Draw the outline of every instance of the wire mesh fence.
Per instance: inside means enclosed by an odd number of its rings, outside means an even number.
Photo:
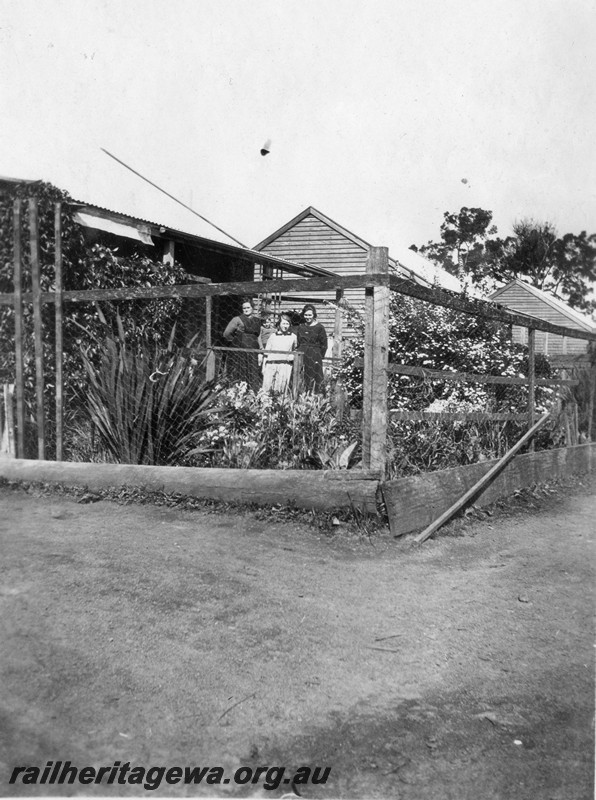
[[[534,415],[553,406],[557,412],[535,441],[537,449],[591,441],[594,424],[594,375],[588,359],[566,368],[512,338],[510,328],[485,305],[463,314],[464,300],[407,284],[394,285],[387,274],[368,274],[328,281],[329,289],[321,289],[321,279],[295,281],[301,293],[284,291],[284,281],[259,280],[216,284],[189,274],[175,264],[167,269],[138,254],[120,260],[107,248],[86,251],[101,286],[94,288],[83,268],[71,275],[67,290],[59,294],[51,260],[35,278],[33,248],[29,268],[17,274],[19,258],[15,238],[15,279],[4,269],[0,310],[0,353],[2,449],[27,458],[219,467],[321,469],[371,464],[369,441],[373,427],[384,440],[375,457],[390,477],[497,458],[527,429]],[[383,390],[371,400],[370,381]],[[50,254],[58,269],[58,246]]]
[[[590,441],[594,416],[594,373],[587,354],[576,364],[575,372],[555,366],[547,356],[513,340],[509,326],[481,314],[469,315],[449,307],[430,303],[392,290],[389,299],[387,386],[386,467],[389,478],[501,458],[521,437],[537,416],[550,409],[553,417],[525,449],[547,449]],[[350,407],[359,409],[363,406],[364,340],[352,340],[345,350],[339,371]]]
[[[305,322],[298,316],[282,315],[264,296],[243,297],[210,295],[199,297],[65,302],[63,320],[62,456],[64,460],[195,466],[216,466],[312,469],[332,465],[344,455],[343,465],[348,466],[348,435],[354,436],[356,426],[338,412],[334,389],[335,381],[332,358],[326,358],[323,339],[309,348],[303,341]],[[45,338],[44,383],[44,458],[56,458],[55,337]],[[33,384],[25,385],[26,427],[31,434],[25,437],[23,454],[30,459],[38,454],[35,441],[37,408]],[[44,330],[52,331],[53,305],[45,305]],[[26,336],[24,350],[29,354],[33,340]]]
[[[112,300],[65,301],[62,325],[62,456],[63,460],[208,466],[315,468],[356,464],[360,455],[365,311],[355,306],[343,307],[344,330],[350,330],[341,358],[331,356],[332,348],[320,346],[315,365],[297,342],[304,323],[300,308],[287,312],[264,293],[178,297],[173,289],[169,296]],[[535,387],[530,389],[528,347],[513,342],[504,325],[464,315],[392,292],[389,337],[387,453],[388,476],[396,476],[498,458],[527,430],[530,401],[535,414],[555,405],[557,413],[535,442],[537,449],[580,443],[591,439],[593,424],[593,378],[587,357],[571,365],[561,360],[555,365],[541,353],[535,356]],[[57,458],[56,343],[54,303],[41,305],[43,381],[43,458]],[[24,302],[22,325],[24,404],[23,456],[32,458],[40,454],[33,305]],[[8,336],[1,339],[0,360],[3,384],[14,385],[15,348]],[[14,326],[14,310],[5,304],[0,311],[4,331]]]

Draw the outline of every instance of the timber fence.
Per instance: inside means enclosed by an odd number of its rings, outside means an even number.
[[[57,207],[54,252],[54,280],[40,279],[39,244],[34,215],[30,216],[30,274],[24,275],[20,234],[14,237],[12,286],[0,296],[2,407],[2,450],[17,457],[55,460],[210,466],[215,449],[233,466],[259,467],[266,445],[262,437],[277,437],[275,468],[345,467],[357,460],[361,468],[382,476],[394,476],[497,457],[532,426],[543,408],[557,406],[561,419],[536,447],[551,447],[593,440],[595,370],[588,357],[553,364],[535,351],[535,330],[595,342],[596,335],[548,323],[492,304],[437,288],[423,286],[389,273],[387,248],[371,247],[365,275],[216,283],[189,277],[189,284],[84,290],[63,288],[59,215]],[[326,291],[336,312],[332,343],[324,362],[325,384],[320,394],[306,392],[302,354],[293,352],[288,395],[255,403],[249,388],[259,389],[261,346],[237,348],[222,336],[230,320],[239,314],[245,297],[253,300],[264,331],[271,330],[281,309],[275,298],[298,291],[302,295]],[[429,356],[408,341],[409,332],[395,325],[396,312],[427,319],[427,333],[438,322],[429,309],[443,309],[445,330],[456,324],[456,314],[506,340],[510,325],[528,328],[528,346],[517,350],[518,360],[482,370],[482,361],[463,348],[458,367],[450,357]],[[232,443],[225,416],[218,416],[222,401],[247,436]],[[362,307],[349,309],[343,301],[345,289],[362,289]],[[209,406],[205,380],[223,387],[215,407]],[[308,425],[331,444],[314,448],[308,441]],[[249,426],[259,415],[272,423],[251,438]],[[110,448],[110,440],[126,440],[126,447]]]

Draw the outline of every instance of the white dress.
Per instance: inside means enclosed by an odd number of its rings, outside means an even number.
[[[263,369],[263,390],[268,392],[272,391],[282,393],[287,390],[290,379],[294,357],[291,352],[297,348],[297,338],[295,334],[290,332],[284,333],[277,331],[268,338],[265,350]],[[270,351],[282,351],[280,352],[268,352]]]

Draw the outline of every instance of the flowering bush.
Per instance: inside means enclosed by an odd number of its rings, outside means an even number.
[[[243,468],[316,469],[334,464],[332,454],[345,450],[360,436],[351,427],[350,422],[341,422],[327,397],[306,392],[295,398],[289,395],[269,394],[262,391],[255,393],[243,382],[223,390],[218,397],[218,409],[210,414],[208,427],[198,439],[198,450],[194,463],[198,465]],[[351,447],[352,462],[356,457],[356,448]],[[349,466],[347,457],[340,466]]]
[[[497,322],[425,303],[393,292],[391,297],[389,329],[389,362],[438,370],[520,377],[527,376],[528,363],[527,348],[511,341],[507,327]],[[425,409],[436,400],[445,400],[448,404],[465,403],[477,410],[518,410],[527,403],[527,388],[521,387],[499,386],[497,392],[493,385],[423,379],[394,374],[389,377],[389,407],[413,411]],[[362,367],[358,366],[364,354],[364,336],[359,334],[345,348],[343,363],[338,372],[353,407],[360,408],[362,403]],[[536,375],[546,377],[550,376],[550,364],[544,356],[536,354]],[[549,394],[541,398],[539,389],[539,400],[547,400]]]
[[[526,377],[528,372],[527,347],[512,343],[507,327],[499,323],[415,300],[393,292],[390,307],[389,338],[389,363],[420,367],[435,371],[477,373],[499,376]],[[499,457],[521,436],[526,426],[513,421],[433,420],[410,421],[390,419],[388,434],[388,468],[391,476],[434,470]],[[524,413],[528,408],[528,387],[446,380],[388,374],[388,408],[395,411],[431,411],[439,414],[479,412]],[[347,346],[338,376],[346,390],[351,407],[361,408],[362,402],[364,336],[359,334]],[[554,394],[552,389],[537,386],[535,398],[537,412],[549,407]],[[551,427],[536,439],[536,447],[552,447],[557,434]],[[536,376],[550,377],[550,364],[544,356],[536,354]]]

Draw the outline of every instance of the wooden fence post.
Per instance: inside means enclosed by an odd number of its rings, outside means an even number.
[[[22,203],[21,199],[15,199],[13,209],[13,247],[14,307],[15,343],[15,385],[16,407],[16,456],[23,459],[25,455],[24,442],[25,417],[24,408],[24,383],[23,360],[23,315],[22,292],[22,259],[21,236],[21,209]]]
[[[594,410],[594,403],[596,392],[596,366],[592,366],[590,370],[589,377],[590,384],[589,385],[588,417],[587,438],[588,442],[592,441],[592,433]]]
[[[529,327],[528,332],[528,421],[528,431],[533,427],[535,419],[535,329]],[[529,444],[529,452],[534,452],[534,440],[532,439]]]
[[[342,314],[341,303],[343,296],[343,291],[341,288],[336,290],[336,306],[334,322],[333,345],[332,354],[333,358],[337,358],[341,357],[342,343]]]
[[[380,471],[383,478],[386,470],[387,430],[387,401],[389,326],[389,308],[390,290],[388,285],[367,288],[365,298],[365,322],[362,435],[363,439],[363,468]],[[388,249],[384,247],[372,247],[369,253],[366,270],[368,274],[380,274],[388,277]]]
[[[297,397],[302,385],[303,355],[302,351],[294,351],[293,356],[293,367],[291,375],[292,386],[292,390],[294,397]]]
[[[216,369],[216,357],[215,353],[212,349],[212,297],[208,295],[205,299],[205,342],[207,351],[205,368],[206,372],[205,376],[207,381],[214,380]]]
[[[30,249],[34,332],[34,340],[36,375],[36,392],[38,447],[38,459],[45,460],[44,388],[43,355],[41,294],[40,277],[39,222],[38,217],[38,202],[36,198],[29,198]]]
[[[0,456],[5,456],[11,458],[15,458],[15,437],[13,407],[13,402],[14,384],[5,383],[3,386],[3,398],[2,419],[0,419]]]
[[[61,214],[62,206],[61,202],[56,202],[55,207],[54,229],[55,235],[55,365],[56,443],[56,461],[63,461],[63,288],[62,235]]]

